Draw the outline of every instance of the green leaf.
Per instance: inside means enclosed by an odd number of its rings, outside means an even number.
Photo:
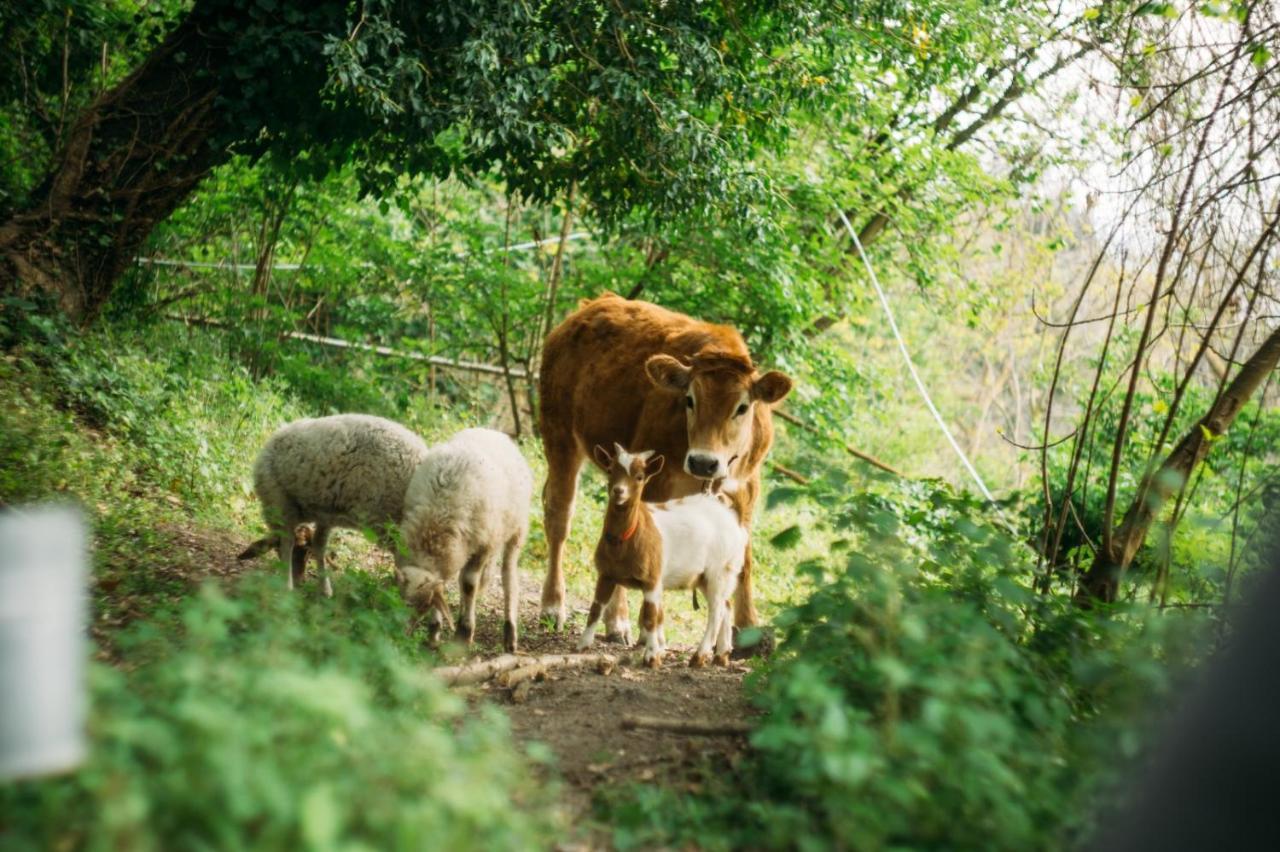
[[[798,525],[792,525],[773,536],[770,540],[770,544],[775,547],[781,549],[789,549],[798,544],[802,536],[802,528]]]

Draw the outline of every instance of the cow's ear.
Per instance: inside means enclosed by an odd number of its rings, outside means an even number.
[[[772,404],[780,401],[787,396],[793,386],[792,380],[786,375],[777,371],[771,371],[759,377],[752,386],[751,393],[752,397],[767,404]]]
[[[594,446],[593,453],[596,463],[606,470],[609,470],[613,463],[613,458],[609,451],[601,445],[598,444]]]
[[[654,455],[647,459],[645,463],[645,475],[646,479],[651,478],[659,473],[663,468],[665,463],[665,459],[663,455]]]
[[[671,356],[662,354],[652,355],[646,362],[645,369],[648,376],[655,386],[674,393],[682,393],[688,388],[691,380],[692,369]]]

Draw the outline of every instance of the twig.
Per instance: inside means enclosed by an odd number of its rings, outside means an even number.
[[[905,474],[892,466],[867,453],[856,449],[846,443],[840,442],[843,449],[849,454],[868,464],[901,478],[908,478]],[[773,415],[785,422],[796,426],[817,436],[822,434],[818,429],[806,423],[795,416],[784,411],[774,409]]]
[[[710,722],[698,720],[663,718],[632,715],[623,717],[621,727],[625,730],[648,729],[691,735],[712,736],[743,736],[751,732],[752,726],[747,723],[738,721],[724,721]]]

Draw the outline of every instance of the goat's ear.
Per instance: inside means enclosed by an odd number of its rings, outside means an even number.
[[[688,389],[691,379],[692,369],[670,355],[658,354],[650,357],[645,364],[645,370],[651,382],[659,388],[674,393],[681,393]]]
[[[659,473],[663,468],[665,463],[665,459],[663,455],[654,455],[647,459],[645,463],[645,475],[646,479],[651,478]]]
[[[598,465],[607,471],[612,466],[613,458],[607,449],[598,444],[594,446],[593,452],[594,458]]]
[[[759,377],[753,384],[751,390],[751,397],[767,404],[774,404],[786,397],[793,387],[792,380],[786,374],[776,371],[770,371]]]

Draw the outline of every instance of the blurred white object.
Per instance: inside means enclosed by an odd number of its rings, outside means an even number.
[[[77,766],[85,758],[85,692],[86,538],[80,514],[73,509],[51,507],[0,511],[0,780],[60,772]]]

